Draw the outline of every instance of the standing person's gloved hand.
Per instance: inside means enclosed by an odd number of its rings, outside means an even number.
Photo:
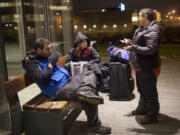
[[[58,60],[59,57],[59,53],[57,52],[53,53],[55,54],[51,54],[48,58],[48,62],[52,63],[54,66]]]

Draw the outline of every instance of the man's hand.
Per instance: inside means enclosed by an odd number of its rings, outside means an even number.
[[[48,65],[49,68],[52,69],[53,69],[54,65],[49,62]]]
[[[55,65],[58,60],[59,56],[58,52],[57,52],[53,54],[51,54],[48,58],[48,62],[49,62],[54,65]]]

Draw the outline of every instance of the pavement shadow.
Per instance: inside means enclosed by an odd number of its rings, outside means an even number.
[[[177,119],[164,114],[159,114],[159,122],[157,124],[147,125],[140,124],[140,120],[144,117],[142,116],[137,116],[135,117],[136,121],[144,128],[129,128],[128,130],[131,132],[137,132],[137,134],[144,134],[161,135],[173,135],[177,133],[180,128],[180,120]]]
[[[87,123],[84,121],[76,121],[68,133],[68,134],[65,135],[97,135],[95,133],[89,132],[87,130]]]

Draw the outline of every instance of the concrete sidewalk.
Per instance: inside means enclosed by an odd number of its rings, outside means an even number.
[[[109,101],[108,94],[101,93],[105,100],[105,104],[99,106],[99,112],[100,118],[103,124],[104,125],[112,127],[112,135],[168,135],[180,135],[180,59],[163,59],[161,74],[158,80],[158,86],[160,105],[160,110],[159,123],[154,125],[140,125],[138,120],[142,119],[142,116],[137,117],[129,115],[132,110],[136,108],[138,102],[139,96],[136,87],[134,91],[135,97],[133,100],[129,101]],[[86,117],[84,112],[79,116],[78,120],[69,135],[73,134],[74,135],[95,135],[92,133],[86,133],[86,129],[85,125]]]
[[[159,123],[154,125],[148,125],[144,126],[139,124],[139,121],[142,117],[129,116],[129,114],[132,110],[136,108],[138,102],[139,96],[135,87],[134,91],[135,97],[132,101],[109,101],[108,94],[102,93],[99,94],[105,98],[105,104],[99,106],[99,115],[103,125],[112,127],[112,135],[150,135],[180,135],[180,58],[176,59],[163,59],[161,74],[158,80],[158,87],[160,103],[160,112]],[[83,111],[78,118],[75,124],[69,133],[69,135],[94,135],[96,134],[86,132],[86,116]],[[28,101],[32,96],[40,92],[37,86],[34,84],[29,87],[23,92],[19,93],[21,102],[22,104]],[[108,61],[108,58],[102,58],[103,63]]]

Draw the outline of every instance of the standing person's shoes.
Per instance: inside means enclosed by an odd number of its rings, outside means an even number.
[[[109,127],[105,127],[101,125],[99,126],[97,126],[87,127],[87,131],[90,132],[97,133],[98,134],[102,134],[106,135],[107,134],[111,134],[111,128]]]
[[[144,118],[139,122],[142,124],[155,124],[159,121],[158,120],[157,118],[150,118],[146,116],[144,116]]]
[[[77,98],[80,100],[85,101],[91,104],[103,104],[104,103],[104,99],[100,96],[96,95],[94,92],[90,91],[82,91],[75,93],[77,94]]]

